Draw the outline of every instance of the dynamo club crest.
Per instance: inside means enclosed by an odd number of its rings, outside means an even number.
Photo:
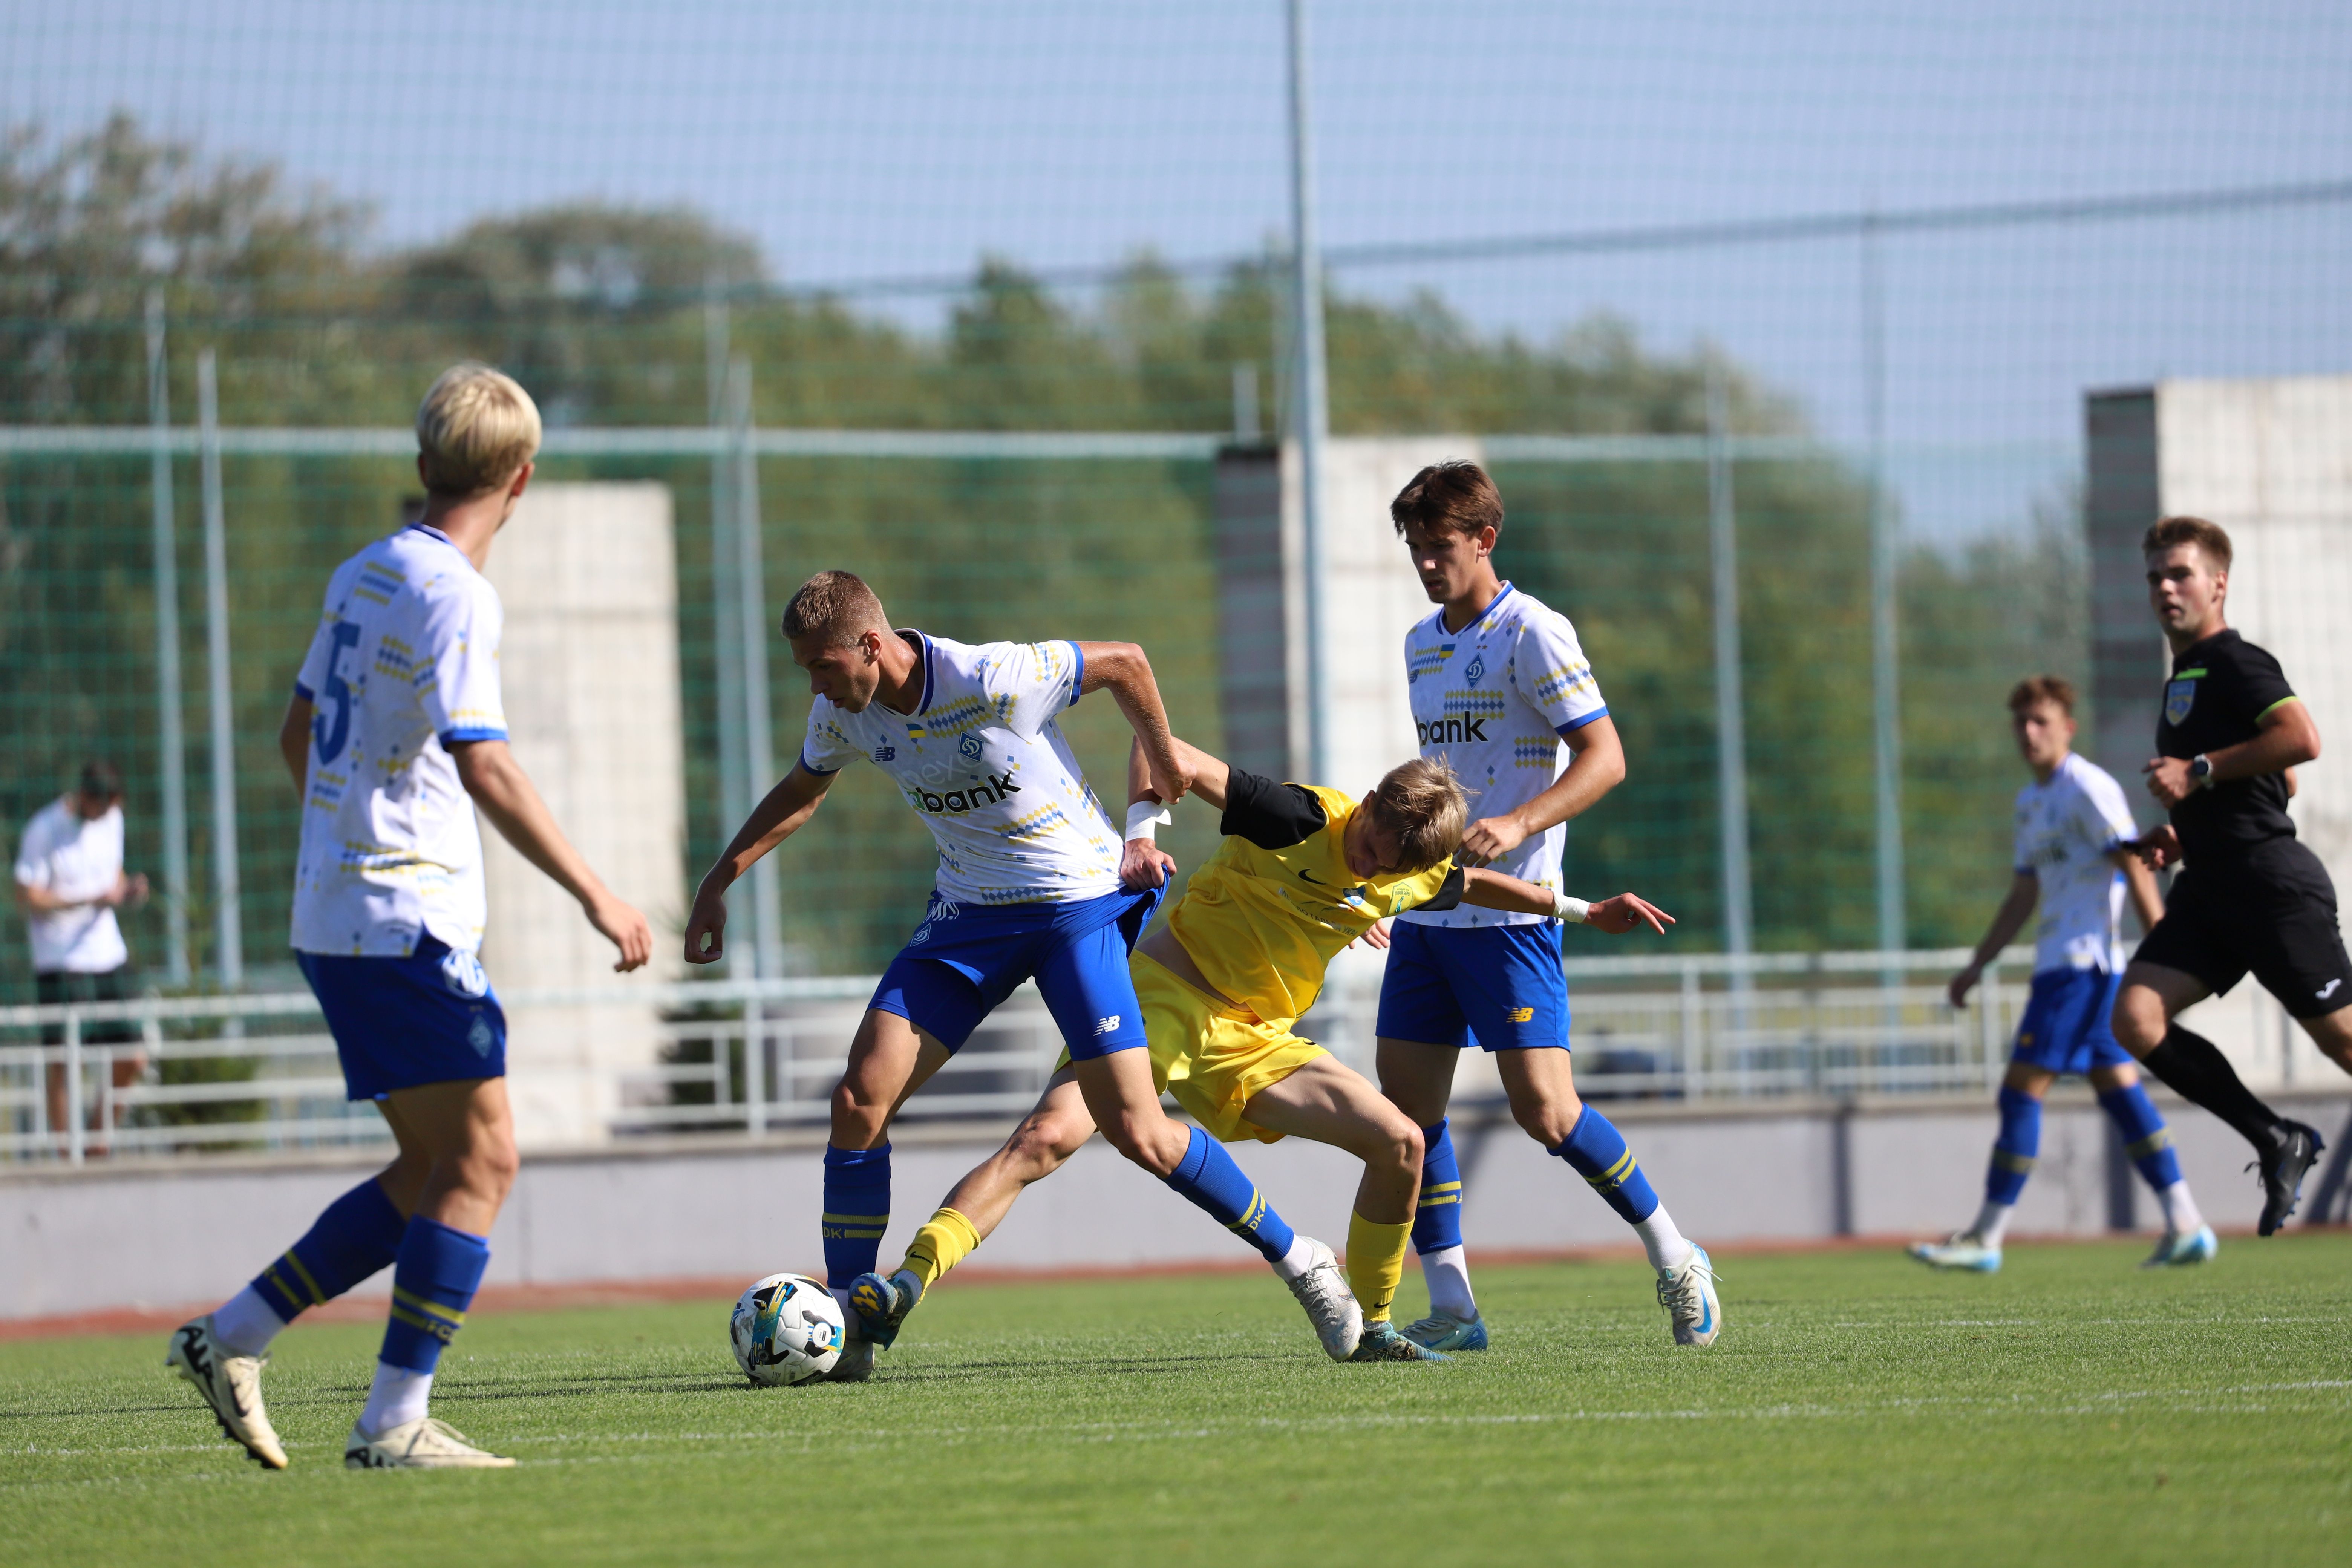
[[[2168,684],[2163,715],[2168,724],[2177,727],[2182,723],[2189,714],[2193,705],[2197,682],[2193,679],[2174,679]]]

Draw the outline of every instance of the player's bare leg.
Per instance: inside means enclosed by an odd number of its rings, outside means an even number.
[[[950,1053],[935,1038],[896,1013],[873,1008],[866,1013],[852,1041],[847,1065],[831,1100],[831,1145],[836,1149],[872,1150],[887,1140],[889,1126],[898,1109],[950,1059]]]

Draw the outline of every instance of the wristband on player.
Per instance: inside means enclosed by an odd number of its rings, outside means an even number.
[[[1156,843],[1156,824],[1172,823],[1172,816],[1160,801],[1146,800],[1131,804],[1127,816],[1125,837],[1129,840],[1139,839]]]
[[[1587,901],[1562,893],[1556,895],[1553,917],[1570,923],[1589,923],[1589,914],[1591,905]]]

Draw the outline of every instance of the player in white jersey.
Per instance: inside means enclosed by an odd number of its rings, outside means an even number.
[[[1281,1226],[1215,1138],[1169,1121],[1160,1108],[1128,955],[1160,902],[1173,862],[1154,847],[1148,825],[1124,838],[1087,784],[1056,719],[1087,691],[1108,689],[1132,727],[1159,800],[1173,803],[1190,788],[1189,764],[1171,734],[1148,659],[1130,643],[965,644],[891,626],[876,595],[854,574],[826,571],[801,587],[782,619],[795,661],[809,673],[814,700],[798,763],[756,808],[699,886],[686,933],[687,961],[705,964],[722,955],[727,888],[757,860],[806,824],[841,768],[863,759],[884,770],[932,832],[940,859],[927,913],[874,992],[833,1100],[820,1228],[828,1277],[856,1331],[832,1377],[862,1381],[905,1313],[881,1299],[891,1284],[875,1272],[889,1212],[889,1125],[898,1108],[963,1046],[982,1018],[1033,977],[1065,1040],[1087,1110],[1113,1146],[1250,1241],[1259,1225]],[[1349,1294],[1328,1247],[1301,1237],[1292,1285],[1320,1330],[1343,1314]]]
[[[486,912],[477,805],[517,848],[579,900],[591,924],[615,944],[621,972],[646,963],[652,941],[645,918],[606,889],[565,837],[509,750],[498,672],[501,605],[480,569],[530,479],[541,430],[537,409],[519,384],[486,366],[465,364],[439,377],[418,411],[419,473],[429,497],[418,522],[369,546],[337,568],[280,732],[279,747],[303,801],[290,945],[333,1034],[350,1099],[373,1100],[394,1131],[399,1152],[384,1170],[346,1193],[237,1296],[174,1333],[167,1363],[199,1387],[227,1435],[269,1468],[288,1462],[260,1400],[259,1373],[273,1339],[299,1312],[340,1295],[389,1265],[394,1269],[389,1321],[369,1398],[344,1447],[348,1468],[502,1468],[514,1461],[478,1450],[427,1412],[438,1354],[462,1323],[490,1257],[487,1240],[519,1163],[505,1086],[505,1019],[478,958]]]
[[[1462,1182],[1445,1117],[1460,1049],[1473,1042],[1493,1054],[1519,1126],[1577,1171],[1642,1237],[1677,1344],[1713,1343],[1720,1321],[1708,1255],[1681,1236],[1612,1122],[1575,1093],[1569,1047],[1570,1014],[1557,925],[1549,919],[1491,910],[1458,909],[1402,914],[1392,931],[1376,1028],[1381,1087],[1423,1131],[1425,1161],[1413,1239],[1432,1296],[1432,1312],[1404,1332],[1433,1351],[1483,1349],[1488,1337],[1471,1289],[1461,1238]],[[1498,577],[1491,559],[1505,515],[1498,491],[1476,464],[1452,461],[1423,468],[1391,502],[1391,515],[1435,611],[1407,633],[1404,651],[1410,699],[1423,757],[1445,759],[1471,793],[1472,822],[1456,858],[1559,892],[1565,821],[1589,809],[1625,776],[1624,753],[1591,667],[1567,618]]]
[[[2182,1178],[2168,1131],[2143,1086],[2132,1058],[2111,1033],[2110,1016],[2123,970],[2119,924],[2126,888],[2145,929],[2163,914],[2152,873],[2131,847],[2138,834],[2121,788],[2111,775],[2073,752],[2074,689],[2063,679],[2044,674],[2019,682],[2008,698],[2017,744],[2033,779],[2017,794],[2012,886],[1970,963],[1949,983],[1949,1001],[1960,1007],[1986,968],[2041,904],[2032,987],[1998,1100],[2001,1127],[1992,1150],[1981,1210],[1973,1225],[1941,1243],[1915,1243],[1910,1254],[1934,1268],[1997,1272],[2006,1227],[2038,1155],[2043,1097],[2063,1074],[2086,1075],[2142,1175],[2156,1191],[2165,1215],[2166,1232],[2146,1266],[2198,1264],[2213,1257],[2218,1246]]]

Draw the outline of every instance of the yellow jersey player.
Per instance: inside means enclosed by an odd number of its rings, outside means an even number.
[[[1156,1082],[1220,1141],[1276,1140],[1292,1133],[1348,1150],[1366,1163],[1349,1226],[1347,1275],[1361,1313],[1360,1328],[1325,1340],[1334,1360],[1445,1360],[1400,1334],[1389,1321],[1416,1204],[1423,1156],[1421,1130],[1369,1081],[1294,1031],[1323,986],[1328,960],[1379,921],[1405,910],[1469,904],[1589,922],[1619,933],[1643,923],[1661,932],[1671,919],[1630,892],[1591,906],[1498,873],[1450,865],[1468,816],[1464,791],[1444,762],[1415,759],[1394,769],[1360,802],[1337,790],[1273,782],[1177,742],[1195,795],[1223,811],[1223,841],[1130,959]],[[894,1276],[866,1275],[850,1293],[869,1337],[890,1338],[926,1289],[1000,1224],[1022,1189],[1062,1165],[1096,1130],[1066,1066],[1000,1152],[966,1176],[919,1234]],[[1287,1281],[1337,1268],[1328,1252],[1304,1241],[1270,1261]],[[1139,754],[1130,765],[1130,838],[1160,814]]]

